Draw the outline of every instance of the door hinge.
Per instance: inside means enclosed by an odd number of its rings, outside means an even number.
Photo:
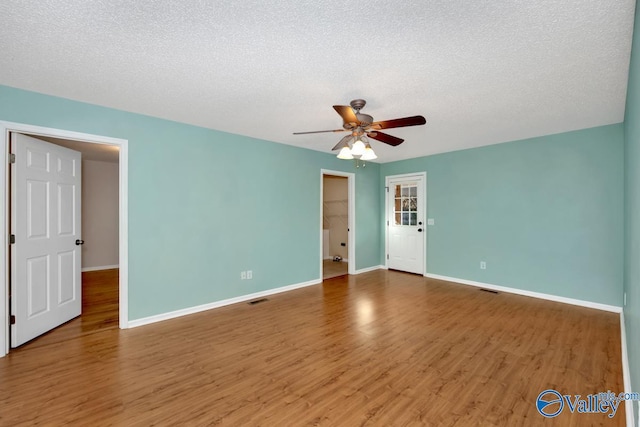
[[[14,164],[16,161],[16,159],[15,154],[11,153],[9,153],[9,162],[10,164]]]
[[[389,187],[385,187],[387,194],[389,191]]]
[[[13,234],[11,234],[9,239],[9,243],[11,244],[15,244],[15,235]]]
[[[16,322],[16,320],[15,315],[10,315],[9,320],[11,325],[15,324]]]
[[[386,224],[388,226],[389,226],[389,222],[387,219]]]
[[[389,254],[388,253],[386,257],[388,261],[389,258]]]

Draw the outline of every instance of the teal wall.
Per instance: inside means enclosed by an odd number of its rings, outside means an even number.
[[[355,170],[353,163],[339,160],[332,155],[49,96],[0,86],[0,120],[36,125],[126,139],[129,143],[129,316],[131,320],[319,278],[320,242],[320,169],[356,172],[356,268],[360,269],[379,265],[380,228],[378,179],[379,165],[369,163],[366,168]],[[253,280],[240,280],[240,270],[253,270]]]
[[[427,215],[435,220],[435,225],[427,227],[427,272],[436,274],[617,306],[622,306],[623,263],[623,125],[619,124],[390,163],[381,165],[381,188],[387,175],[427,171]],[[480,261],[487,261],[487,270],[479,270]]]
[[[632,390],[640,391],[640,24],[640,11],[637,3],[628,87],[625,120],[624,124],[625,138],[625,250],[624,289],[627,295],[627,304],[624,310]],[[636,404],[634,413],[638,424]]]

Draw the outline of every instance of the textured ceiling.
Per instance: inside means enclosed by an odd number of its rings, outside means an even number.
[[[407,141],[396,149],[372,142],[381,162],[385,162],[619,122],[623,120],[635,0],[604,0],[380,1],[358,2],[304,0],[246,1],[165,0],[133,2],[121,0],[3,0],[0,4],[0,46],[2,54],[1,84],[326,152],[341,138],[339,134],[293,136],[291,132],[340,128],[341,119],[330,106],[362,97],[369,102],[363,111],[378,120],[423,114],[428,125],[387,131]]]

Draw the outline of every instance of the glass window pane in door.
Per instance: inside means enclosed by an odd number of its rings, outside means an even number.
[[[409,202],[409,210],[412,211],[417,211],[417,198],[412,196]]]
[[[409,225],[409,213],[407,212],[403,212],[402,215],[402,225]]]

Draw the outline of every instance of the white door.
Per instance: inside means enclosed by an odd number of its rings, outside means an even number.
[[[16,157],[11,169],[11,232],[15,237],[15,243],[11,245],[11,312],[16,321],[11,327],[11,346],[16,347],[81,314],[81,199],[81,153],[20,134],[11,133],[11,151]]]
[[[419,274],[424,274],[426,233],[424,200],[425,175],[408,176],[387,177],[387,268]]]

